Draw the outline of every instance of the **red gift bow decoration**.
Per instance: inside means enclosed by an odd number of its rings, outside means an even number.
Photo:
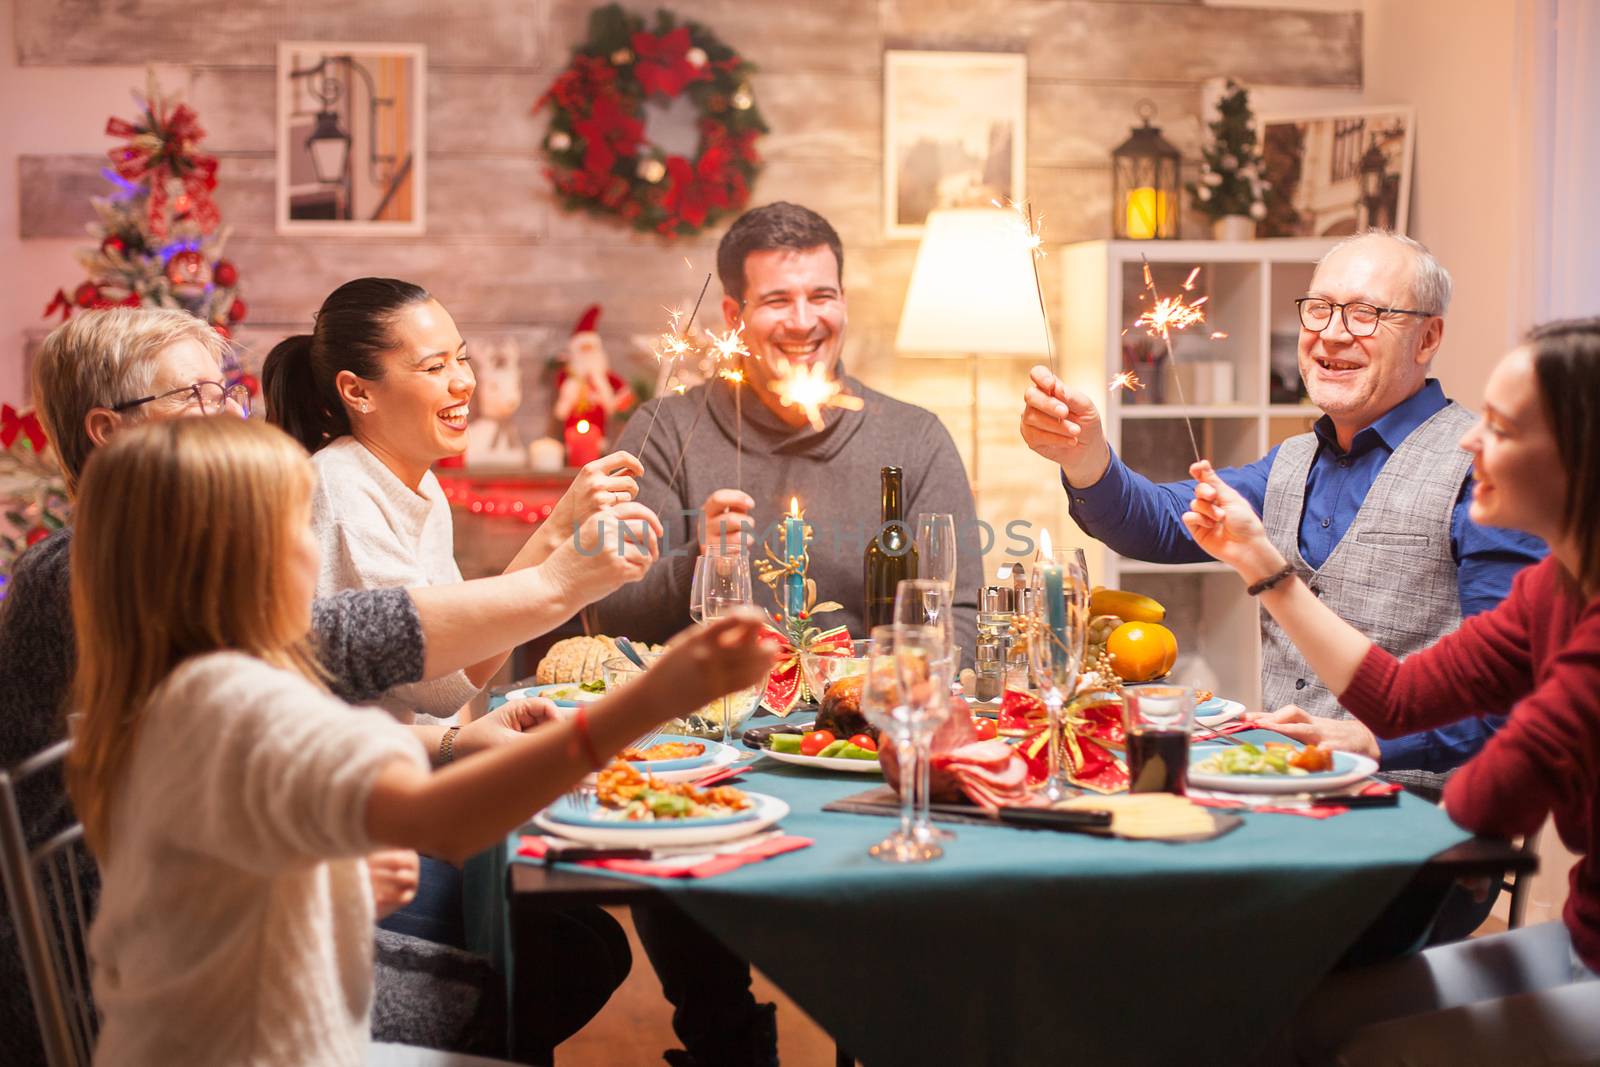
[[[194,112],[184,104],[168,110],[165,99],[153,95],[146,101],[145,124],[140,125],[112,116],[105,127],[108,136],[128,138],[127,144],[107,151],[115,171],[122,179],[132,182],[149,181],[148,226],[154,238],[165,237],[167,231],[166,212],[169,180],[181,182],[180,199],[188,202],[179,209],[188,212],[202,232],[210,232],[220,221],[220,213],[210,197],[216,185],[216,158],[201,154],[194,147],[205,135]]]
[[[54,296],[43,312],[43,317],[48,318],[59,310],[61,321],[66,322],[71,315],[74,305],[72,299],[63,289],[58,288]]]
[[[0,406],[0,445],[9,450],[19,435],[26,437],[36,453],[43,451],[49,442],[34,411],[20,412],[7,403]]]
[[[1115,705],[1089,705],[1071,714],[1064,712],[1062,754],[1066,764],[1066,776],[1072,784],[1101,793],[1121,792],[1127,788],[1130,780],[1126,766],[1114,752],[1124,744],[1121,708]],[[1041,783],[1048,777],[1048,751],[1049,731],[1047,725],[1025,737],[1016,747],[1027,763],[1029,784]],[[1031,721],[1048,715],[1039,697],[1009,689],[1003,697],[1001,714],[1004,719],[1008,710],[1016,720]]]
[[[820,633],[804,650],[798,649],[781,632],[769,626],[765,635],[768,640],[774,640],[779,648],[779,658],[769,675],[760,704],[774,714],[782,716],[792,711],[799,700],[804,681],[800,660],[801,650],[815,653],[849,655],[852,640],[846,628],[841,626]]]
[[[634,70],[635,75],[647,95],[659,93],[671,98],[680,95],[690,82],[711,79],[707,64],[696,67],[687,60],[687,53],[692,46],[688,28],[681,26],[659,37],[642,31],[634,33],[631,40],[633,50],[638,58]]]

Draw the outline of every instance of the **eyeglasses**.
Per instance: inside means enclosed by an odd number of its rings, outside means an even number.
[[[150,395],[116,404],[111,407],[111,411],[122,412],[152,402],[187,394],[190,403],[198,405],[203,414],[221,414],[231,403],[242,417],[248,417],[250,413],[250,392],[244,384],[238,383],[230,386],[216,381],[203,380],[158,394]]]
[[[1346,330],[1353,336],[1362,337],[1374,335],[1383,315],[1409,315],[1425,317],[1432,317],[1433,313],[1418,310],[1382,307],[1363,302],[1335,303],[1317,297],[1302,297],[1295,300],[1303,327],[1313,332],[1321,333],[1331,324],[1335,308],[1341,313]]]

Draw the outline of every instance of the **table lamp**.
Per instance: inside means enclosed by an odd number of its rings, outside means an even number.
[[[928,215],[898,328],[896,351],[907,356],[965,354],[971,369],[971,478],[976,498],[979,479],[979,354],[1042,355],[1048,353],[1046,326],[1039,304],[1025,226],[1014,211],[993,207],[938,209]]]

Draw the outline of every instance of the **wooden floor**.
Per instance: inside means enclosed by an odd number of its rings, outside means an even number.
[[[603,1011],[586,1028],[557,1048],[556,1067],[638,1067],[662,1063],[662,1052],[679,1046],[671,1027],[671,1010],[662,994],[661,987],[636,936],[628,909],[608,909],[627,931],[634,961],[628,980],[613,995]],[[754,995],[759,1002],[777,1002],[780,1058],[785,1067],[832,1067],[836,1059],[833,1039],[758,972],[754,975]]]

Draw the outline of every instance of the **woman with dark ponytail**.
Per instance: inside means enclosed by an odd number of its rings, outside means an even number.
[[[269,418],[309,450],[319,482],[312,496],[311,521],[320,549],[319,596],[344,590],[449,585],[463,580],[454,558],[451,510],[431,466],[439,460],[465,452],[468,405],[475,383],[465,342],[450,315],[424,288],[405,281],[363,277],[342,285],[324,300],[311,333],[290,337],[275,347],[264,365],[263,381]],[[544,523],[507,567],[547,574],[552,600],[580,590],[580,599],[595,600],[642,576],[655,557],[661,526],[653,513],[633,500],[642,468],[634,457],[620,451],[587,466]],[[450,675],[391,688],[378,703],[398,719],[423,732],[437,760],[447,762],[456,751],[466,705],[506,659],[502,653]],[[424,856],[416,900],[384,922],[393,931],[459,946],[463,944],[459,871]],[[618,537],[622,522],[630,523],[635,544]]]

